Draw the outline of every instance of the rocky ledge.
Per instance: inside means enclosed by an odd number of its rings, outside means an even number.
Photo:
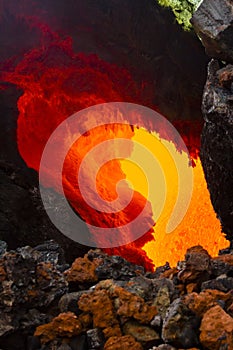
[[[169,264],[157,268],[153,273],[145,271],[143,267],[135,265],[118,256],[109,256],[99,250],[90,250],[84,257],[76,259],[71,266],[65,264],[63,250],[53,240],[33,248],[28,246],[12,251],[8,251],[5,243],[1,240],[0,249],[0,337],[1,350],[95,350],[99,349],[108,350],[140,350],[144,349],[151,350],[161,349],[165,350],[186,349],[233,349],[233,251],[229,249],[222,251],[218,257],[213,258],[200,246],[189,248],[183,261],[178,263],[176,268],[170,268]]]

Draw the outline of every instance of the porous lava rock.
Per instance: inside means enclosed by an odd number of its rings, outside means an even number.
[[[118,337],[113,337],[109,338],[104,347],[104,350],[123,350],[121,349],[128,350],[133,350],[131,349],[137,350],[141,350],[143,349],[140,343],[136,342],[134,338],[133,337],[129,335],[124,335],[126,336]]]
[[[213,350],[218,350],[222,348],[233,349],[233,318],[228,314],[218,305],[216,305],[207,311],[204,316],[201,323],[200,329],[201,333],[200,336],[200,340],[202,344],[206,349]]]
[[[63,313],[54,318],[50,323],[37,327],[37,329],[34,335],[40,337],[42,343],[46,343],[55,339],[58,337],[70,337],[78,335],[82,332],[83,328],[83,326],[81,322],[77,317],[76,315],[70,312],[66,312],[68,313]]]
[[[100,282],[98,288],[103,289],[107,289],[109,292],[109,294],[114,300],[115,307],[117,311],[117,315],[121,317],[128,318],[133,318],[141,323],[147,324],[152,320],[155,315],[157,315],[157,311],[156,307],[147,303],[140,297],[134,294],[129,292],[123,288],[119,286],[114,284],[114,282],[110,280],[105,280],[107,281]]]
[[[199,293],[191,293],[186,295],[183,300],[184,302],[188,307],[190,309],[198,315],[198,316],[203,317],[204,314],[211,308],[219,304],[221,300],[224,304],[228,302],[228,306],[233,300],[233,297],[231,293],[224,293],[218,290],[206,290],[202,292],[198,294]]]
[[[178,262],[176,269],[166,270],[160,268],[161,274],[149,274],[142,270],[135,276],[138,267],[122,259],[119,269],[124,271],[121,281],[118,273],[118,280],[98,278],[95,274],[99,267],[109,263],[119,261],[117,256],[110,257],[98,249],[92,250],[83,258],[75,262],[79,267],[74,274],[76,283],[72,285],[73,281],[67,281],[67,277],[71,270],[64,260],[64,252],[53,240],[33,248],[28,246],[20,248],[15,251],[7,251],[6,243],[0,242],[2,251],[0,259],[0,291],[1,297],[0,310],[0,341],[3,350],[69,350],[130,349],[162,349],[171,350],[190,349],[194,350],[202,348],[220,350],[222,345],[231,349],[232,335],[233,295],[231,289],[226,293],[218,289],[202,290],[203,284],[209,282],[214,283],[230,277],[226,275],[231,272],[232,250],[227,249],[227,254],[222,253],[219,257],[211,258],[201,246],[188,249],[183,262]],[[209,271],[201,285],[198,281],[203,271]],[[190,278],[196,287],[196,292],[189,292]],[[188,267],[190,274],[183,274],[179,280],[179,273]],[[87,278],[88,271],[91,271],[92,279]],[[125,271],[130,265],[128,279]],[[224,278],[223,267],[227,267]],[[110,269],[110,277],[114,271]],[[202,262],[201,268],[197,262]]]
[[[8,333],[16,330],[20,328],[29,329],[34,325],[38,325],[42,321],[46,320],[47,316],[38,309],[48,307],[57,298],[68,291],[68,285],[62,272],[63,266],[59,264],[59,253],[49,252],[49,245],[59,247],[52,242],[48,242],[44,247],[44,254],[47,246],[47,260],[43,257],[43,253],[41,253],[35,249],[28,247],[19,248],[15,251],[5,252],[0,259],[0,324],[1,336]]]
[[[114,308],[113,302],[110,298],[106,290],[96,290],[91,293],[82,295],[78,302],[78,305],[81,310],[92,315],[93,319],[93,324],[94,328],[99,328],[103,329],[103,332],[106,338],[113,336],[120,336],[121,332]]]
[[[82,284],[88,284],[97,282],[98,278],[95,271],[98,264],[95,259],[95,262],[90,261],[87,256],[84,256],[84,258],[77,258],[73,263],[70,269],[66,271],[67,281],[70,283],[74,283],[76,282]]]

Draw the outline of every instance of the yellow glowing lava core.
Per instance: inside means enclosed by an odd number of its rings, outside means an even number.
[[[179,169],[179,174],[185,178],[185,175],[189,166],[189,159],[186,153],[177,151],[174,145],[168,141],[158,139],[155,134],[150,133],[143,129],[135,128],[135,133],[132,140],[141,144],[154,155],[154,158],[158,160],[166,180],[166,189],[162,188],[163,186],[162,172],[158,171],[150,175],[158,185],[156,193],[151,194],[148,188],[149,185],[147,176],[140,167],[136,166],[143,156],[140,152],[133,151],[130,159],[121,161],[121,168],[126,175],[126,180],[131,183],[135,191],[137,191],[150,201],[153,211],[153,216],[156,223],[154,230],[154,236],[155,240],[146,244],[143,248],[154,262],[156,267],[164,264],[168,261],[171,266],[175,266],[179,260],[183,260],[186,250],[192,246],[200,244],[213,256],[217,255],[219,250],[228,246],[229,244],[221,230],[220,222],[217,218],[212,206],[200,159],[195,160],[196,165],[193,169],[193,188],[191,200],[185,216],[175,230],[170,233],[166,233],[166,228],[177,198],[179,187],[177,164]],[[161,215],[158,215],[160,208],[165,193],[165,202]],[[151,164],[147,164],[147,172]],[[185,181],[183,181],[183,186],[185,186]]]

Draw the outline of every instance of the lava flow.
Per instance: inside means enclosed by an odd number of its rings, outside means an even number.
[[[129,152],[128,159],[122,160],[111,160],[101,168],[96,179],[96,186],[97,190],[104,200],[113,201],[116,197],[116,183],[123,178],[133,185],[133,197],[129,205],[123,210],[116,213],[102,215],[85,203],[76,182],[77,169],[85,155],[96,145],[106,140],[125,137],[133,142],[141,142],[156,158],[158,147],[157,142],[153,134],[153,126],[148,126],[148,130],[127,125],[111,124],[93,129],[81,136],[73,146],[67,155],[64,165],[63,174],[63,185],[66,196],[72,206],[85,221],[101,227],[108,227],[124,225],[131,221],[147,206],[145,221],[146,234],[132,243],[130,237],[133,232],[128,232],[130,244],[119,247],[105,249],[111,254],[118,254],[138,264],[142,264],[148,269],[152,269],[153,265],[162,265],[167,261],[174,266],[178,260],[182,260],[186,249],[194,245],[201,244],[213,256],[217,255],[219,249],[226,247],[228,243],[221,232],[221,228],[212,207],[199,157],[195,159],[194,174],[194,185],[193,194],[189,208],[183,220],[171,234],[166,234],[166,225],[168,221],[177,196],[178,186],[176,168],[166,161],[166,153],[161,153],[168,186],[167,195],[164,209],[159,217],[155,219],[158,203],[161,199],[159,192],[153,199],[148,197],[145,175],[130,162],[131,156],[134,162],[142,156]],[[152,99],[149,95],[147,102],[141,98],[141,86],[133,80],[129,73],[124,69],[105,62],[95,55],[76,54],[72,51],[71,40],[57,41],[46,48],[33,50],[12,70],[5,74],[5,80],[15,84],[24,91],[18,102],[19,115],[17,133],[18,148],[22,157],[28,165],[38,171],[43,150],[50,136],[60,123],[74,113],[87,107],[104,102],[125,101],[152,106]],[[177,162],[188,162],[187,154],[176,150],[175,145],[170,145],[177,158]],[[87,188],[93,172],[92,168],[96,160],[92,159],[88,164],[88,168],[85,175]],[[184,132],[187,142],[187,146],[192,152],[191,156],[198,151]],[[50,174],[49,185],[56,189],[56,179],[54,174]],[[67,140],[57,140],[57,150],[61,149]],[[159,181],[155,172],[152,176],[155,182]],[[116,147],[114,151],[116,156],[120,150]],[[169,136],[161,141],[168,143]],[[51,61],[50,57],[56,57],[55,61]],[[92,232],[94,241],[96,235]]]

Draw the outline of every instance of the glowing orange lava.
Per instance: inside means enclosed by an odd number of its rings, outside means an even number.
[[[63,181],[66,195],[73,207],[86,222],[95,222],[104,227],[113,225],[126,223],[134,218],[144,205],[149,203],[146,219],[147,232],[144,236],[128,245],[116,248],[106,249],[110,254],[119,254],[131,261],[143,265],[148,269],[152,269],[154,263],[157,266],[169,261],[171,265],[175,265],[178,260],[182,259],[187,248],[194,245],[201,244],[212,256],[216,255],[219,249],[226,247],[228,243],[221,232],[221,228],[212,207],[200,161],[198,158],[194,170],[194,186],[192,200],[186,215],[174,232],[167,234],[165,228],[177,195],[178,187],[176,170],[163,151],[158,155],[158,148],[152,134],[144,130],[128,126],[122,127],[115,125],[112,127],[100,127],[81,137],[67,155],[64,166]],[[116,66],[105,62],[94,55],[87,56],[81,53],[77,54],[73,52],[70,40],[53,42],[49,47],[33,50],[16,67],[5,74],[4,79],[19,86],[24,91],[18,102],[19,116],[18,120],[17,139],[20,153],[27,165],[38,171],[41,157],[44,147],[51,134],[59,124],[73,113],[92,105],[104,102],[124,101],[151,106],[151,96],[146,101],[141,98],[141,85],[136,83],[125,69]],[[164,209],[153,228],[153,215],[155,215],[158,202],[161,201],[159,193],[152,198],[147,198],[147,186],[145,176],[130,161],[131,154],[127,160],[110,162],[99,172],[97,180],[97,189],[103,198],[113,200],[116,195],[115,185],[120,179],[125,178],[132,183],[134,194],[132,202],[121,212],[116,215],[100,216],[83,202],[77,186],[75,178],[79,164],[86,152],[92,147],[105,139],[121,137],[121,135],[134,141],[139,141],[145,144],[162,162],[168,185],[168,194]],[[187,147],[192,150],[192,155],[198,151],[194,144],[196,140],[194,135],[189,136],[184,132],[186,139]],[[170,145],[177,157],[184,157],[187,161],[187,155],[177,152],[174,145]],[[57,150],[62,146],[66,140],[58,140]],[[87,173],[87,183],[91,172],[92,162]],[[141,154],[132,154],[132,159],[137,159]],[[154,174],[154,182],[159,181],[158,174]],[[50,57],[54,57],[55,52],[56,60],[51,63]]]
[[[174,206],[178,189],[177,172],[164,148],[158,149],[158,141],[152,134],[140,129],[136,129],[133,139],[140,142],[153,152],[156,158],[162,157],[163,163],[163,168],[166,175],[167,183],[167,198],[163,212],[158,219],[154,228],[154,240],[147,243],[143,248],[157,267],[169,262],[171,266],[176,266],[177,261],[183,260],[187,248],[200,244],[213,256],[217,256],[219,250],[224,248],[230,244],[221,232],[221,226],[212,207],[209,194],[202,167],[199,157],[195,160],[195,166],[193,167],[194,177],[193,191],[190,205],[184,218],[175,230],[170,233],[166,233],[166,226]],[[147,198],[147,184],[144,178],[132,168],[130,164],[126,162],[122,162],[122,169],[127,174],[126,177],[134,184],[134,188]],[[164,140],[163,139],[163,143],[174,153],[177,162],[188,163],[188,158],[186,154],[177,152],[175,146]],[[158,205],[161,201],[159,197],[162,194],[158,193],[158,197],[150,198],[154,214]],[[158,181],[157,174],[154,174],[154,182]],[[140,154],[133,157],[135,160]]]

